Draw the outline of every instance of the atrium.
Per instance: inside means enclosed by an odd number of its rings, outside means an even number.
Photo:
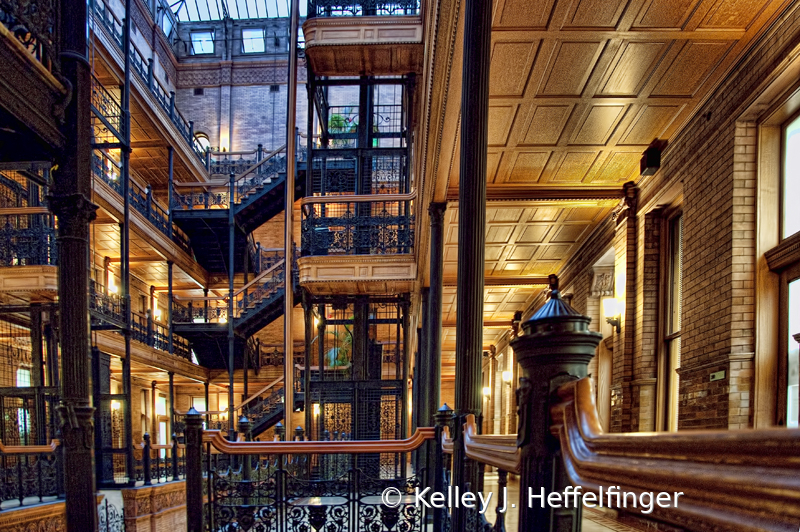
[[[800,526],[800,1],[783,0],[0,0],[0,342],[0,529],[16,532],[295,532],[788,531]]]

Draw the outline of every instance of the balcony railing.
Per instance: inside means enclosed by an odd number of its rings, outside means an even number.
[[[150,189],[143,189],[131,180],[129,188],[129,199],[131,206],[144,216],[153,226],[179,246],[185,252],[191,256],[192,252],[188,237],[176,226],[170,223],[169,214],[154,198]],[[117,164],[99,151],[94,151],[92,168],[94,174],[105,182],[121,196],[123,191],[121,171]]]
[[[393,16],[416,15],[420,13],[420,4],[418,0],[398,1],[392,1],[388,2],[377,0],[353,1],[331,0],[309,0],[307,13],[309,18],[320,17],[363,16]]]
[[[23,208],[13,209],[0,209],[0,219],[5,218],[5,222],[0,232],[0,266],[57,265],[56,230],[52,215],[48,214],[46,208],[40,208],[44,212],[30,213],[23,213],[27,210],[36,210],[36,208],[27,209]],[[11,214],[19,210],[20,214]]]
[[[193,123],[185,119],[175,106],[175,96],[174,91],[167,91],[154,76],[152,60],[146,60],[143,54],[132,44],[130,49],[132,70],[137,73],[148,87],[161,107],[168,116],[180,134],[201,161],[205,161],[206,153],[194,138]],[[122,23],[107,6],[103,0],[90,0],[94,17],[108,33],[112,40],[123,52]]]
[[[54,500],[63,492],[62,481],[61,462],[58,451],[59,441],[54,439],[49,445],[33,445],[5,446],[0,441],[0,460],[3,464],[0,468],[0,503],[4,503],[3,508],[16,505],[20,506],[38,504],[47,500]]]
[[[125,133],[121,107],[117,98],[113,95],[92,75],[92,87],[91,106],[93,114],[92,123],[95,142],[112,142],[121,141],[124,134]]]
[[[263,187],[269,184],[286,172],[286,157],[280,153],[285,151],[285,145],[259,159],[262,155],[258,152],[241,152],[245,154],[256,154],[256,159],[239,159],[232,157],[236,154],[224,154],[216,153],[217,156],[227,155],[207,164],[212,174],[236,175],[234,185],[234,204],[241,204]],[[228,179],[217,179],[209,183],[195,184],[187,188],[179,183],[175,184],[176,189],[171,200],[171,206],[174,210],[217,209],[227,209],[230,204],[230,184]],[[306,152],[299,150],[298,158]]]
[[[11,0],[0,0],[0,21],[28,51],[32,58],[40,63],[50,71],[59,71],[58,54],[58,39],[56,35],[61,7],[59,0],[35,0],[31,1]]]
[[[119,294],[109,291],[106,287],[90,279],[90,311],[92,315],[94,327],[101,327],[105,324],[110,325],[114,328],[122,328],[125,324],[125,304],[123,298]],[[153,319],[149,311],[147,313],[131,312],[131,331],[132,339],[163,352],[169,352],[169,325]],[[192,361],[191,350],[188,340],[178,335],[172,334],[173,355]]]
[[[149,434],[145,434],[141,443],[134,445],[135,477],[136,482],[145,485],[157,484],[185,478],[185,446],[181,441],[183,436],[173,436],[171,444],[153,444]]]
[[[413,202],[414,195],[377,194],[361,196],[351,195],[315,197],[304,199],[302,209],[302,256],[332,255],[399,254],[407,254],[412,252],[414,243],[414,225]]]

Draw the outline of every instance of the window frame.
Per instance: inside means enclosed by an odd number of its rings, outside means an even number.
[[[212,56],[216,53],[215,38],[215,33],[214,29],[198,29],[190,31],[189,39],[191,54],[189,55],[196,56]],[[202,34],[206,34],[210,35],[211,48],[211,52],[197,52],[195,49],[195,43],[194,36]]]
[[[682,198],[681,196],[663,211],[661,218],[659,290],[659,307],[658,326],[657,383],[656,430],[673,432],[678,430],[679,400],[679,374],[673,370],[671,347],[676,340],[680,341],[682,333],[682,325],[675,331],[672,322],[672,312],[675,299],[672,294],[675,269],[674,263],[676,239],[674,238],[676,222],[681,219],[681,228],[682,238],[685,238]],[[682,307],[683,293],[682,287],[677,299]],[[675,389],[676,399],[670,397],[676,381],[678,385]],[[681,253],[681,275],[683,275],[683,262]],[[680,370],[680,362],[673,369]]]
[[[267,52],[266,35],[266,31],[267,31],[265,27],[255,26],[257,27],[250,27],[242,28],[241,33],[241,53],[244,55],[252,55],[263,54]],[[259,29],[261,33],[261,37],[262,49],[258,51],[249,51],[245,50],[245,32],[252,31],[259,31]],[[246,40],[251,41],[258,39],[249,38]]]

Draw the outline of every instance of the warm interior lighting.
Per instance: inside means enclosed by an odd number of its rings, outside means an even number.
[[[485,387],[483,387],[483,395],[487,397],[489,397],[491,394],[491,388],[487,386]]]
[[[115,285],[115,281],[113,272],[110,270],[108,271],[107,282],[107,289],[109,293],[115,294],[119,291],[118,290],[117,286]]]
[[[618,334],[621,332],[621,313],[622,305],[620,301],[615,298],[606,298],[602,300],[603,308],[603,314],[607,323],[611,324],[615,329]]]
[[[312,406],[312,412],[314,416],[319,416],[320,412],[320,407],[319,403],[314,403]]]
[[[318,327],[320,322],[319,317],[315,316],[314,317],[314,327]]]
[[[507,383],[511,382],[513,378],[513,372],[509,370],[506,370],[502,372],[502,380]]]
[[[112,401],[111,402],[111,409],[114,411],[118,411],[121,409],[121,405],[119,401],[114,400]]]

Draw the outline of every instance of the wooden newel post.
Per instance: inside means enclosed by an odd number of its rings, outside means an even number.
[[[202,422],[202,417],[196,409],[192,406],[185,416],[186,464],[186,498],[187,520],[187,532],[203,532],[203,522],[202,461],[202,437],[203,433]]]
[[[582,315],[562,300],[559,293],[557,276],[550,275],[551,292],[549,301],[526,322],[522,323],[523,333],[511,343],[522,370],[517,396],[519,423],[517,444],[521,451],[520,508],[519,529],[528,532],[581,531],[581,504],[573,505],[574,499],[570,496],[568,508],[563,503],[559,509],[548,505],[549,493],[562,492],[570,483],[562,461],[559,442],[551,433],[550,405],[557,400],[555,392],[563,383],[586,377],[588,365],[602,337],[600,333],[589,330],[590,318]]]

